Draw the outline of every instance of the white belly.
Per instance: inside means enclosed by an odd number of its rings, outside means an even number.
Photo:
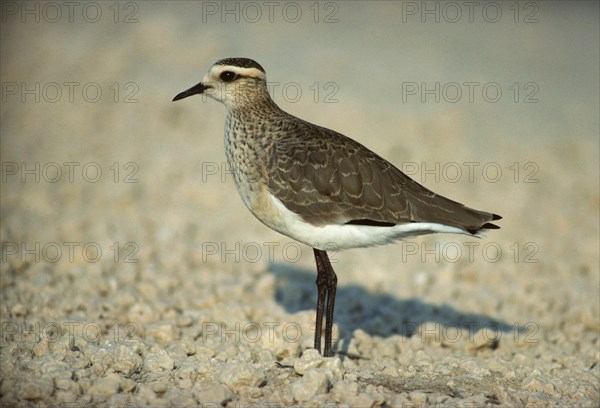
[[[269,227],[285,235],[309,246],[323,250],[337,250],[372,246],[386,244],[405,238],[432,233],[454,233],[471,235],[467,232],[459,228],[436,223],[411,223],[401,224],[391,227],[341,224],[318,226],[303,221],[301,217],[287,209],[280,200],[274,197],[265,190],[260,200],[262,205],[260,211],[256,211],[256,207],[249,207],[256,217]]]

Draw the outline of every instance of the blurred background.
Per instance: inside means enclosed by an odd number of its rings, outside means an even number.
[[[263,301],[281,308],[277,316],[315,308],[313,251],[264,227],[242,205],[225,162],[223,144],[224,106],[199,96],[172,104],[173,96],[199,82],[212,63],[224,57],[241,56],[254,59],[265,68],[274,100],[286,111],[314,123],[337,130],[376,151],[430,189],[475,208],[502,214],[501,228],[482,240],[451,236],[428,237],[385,247],[347,251],[333,256],[341,290],[336,313],[342,337],[350,338],[354,329],[385,336],[403,331],[385,325],[397,316],[426,322],[443,306],[451,319],[473,314],[496,322],[535,322],[546,333],[575,327],[571,333],[592,335],[598,331],[599,165],[599,11],[597,2],[193,2],[109,2],[75,3],[6,1],[1,7],[1,160],[2,320],[26,319],[143,320],[129,311],[141,303],[150,310],[148,323],[197,310],[215,312],[222,302]],[[382,297],[403,300],[415,298],[424,305],[411,312],[378,309]],[[253,284],[269,275],[279,290],[258,295]],[[361,302],[356,291],[369,303],[353,313],[345,305]]]

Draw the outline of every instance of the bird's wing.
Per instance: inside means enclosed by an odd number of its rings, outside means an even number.
[[[435,193],[417,183],[387,161],[352,139],[328,129],[297,120],[284,132],[286,136],[277,140],[270,149],[267,168],[269,184],[268,189],[291,211],[301,216],[303,220],[314,225],[335,224],[356,224],[388,226],[411,222],[426,222],[439,223],[460,228],[475,234],[480,228],[499,228],[487,222],[501,218],[494,214],[472,209]]]

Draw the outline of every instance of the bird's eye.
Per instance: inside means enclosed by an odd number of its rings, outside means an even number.
[[[225,71],[220,74],[220,79],[225,82],[230,82],[234,80],[238,76],[233,72],[229,71]]]

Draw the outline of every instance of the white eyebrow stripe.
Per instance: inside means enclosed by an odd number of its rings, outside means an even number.
[[[247,77],[257,78],[261,79],[265,79],[265,73],[255,68],[245,68],[229,65],[216,65],[212,67],[211,72],[212,75],[218,77],[222,72],[226,71],[230,71],[235,73],[240,76]]]

